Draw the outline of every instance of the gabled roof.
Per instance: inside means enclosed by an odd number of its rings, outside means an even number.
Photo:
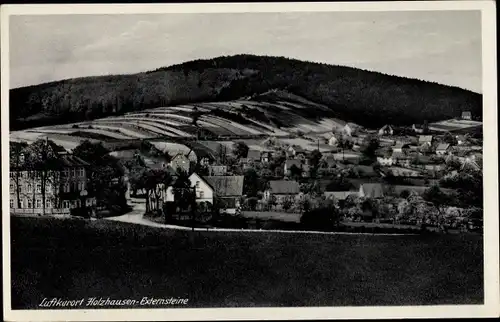
[[[247,156],[248,159],[260,159],[261,155],[261,152],[257,150],[249,150]]]
[[[418,139],[418,142],[432,142],[433,136],[431,135],[420,135]]]
[[[171,161],[173,161],[175,159],[179,158],[183,158],[188,159],[188,157],[182,153],[178,153],[173,157],[172,157]]]
[[[294,159],[290,159],[285,161],[285,164],[288,169],[294,165],[298,167],[299,169],[301,166],[302,165],[300,160]]]
[[[449,148],[450,144],[446,143],[441,143],[437,146],[436,150],[447,150]]]
[[[203,178],[213,189],[216,196],[221,197],[242,196],[243,192],[243,184],[244,176],[204,176]]]
[[[63,165],[63,166],[70,167],[78,167],[87,166],[91,165],[89,163],[74,155],[71,154],[61,155],[61,161]]]
[[[271,193],[276,194],[298,194],[300,191],[300,187],[298,183],[299,182],[294,181],[282,180],[279,180],[275,181],[270,181],[270,187]]]
[[[345,200],[349,195],[353,195],[357,196],[359,192],[357,191],[326,191],[325,190],[324,195],[326,198],[333,197],[334,199],[341,200]]]
[[[364,194],[366,197],[375,198],[380,198],[384,196],[383,185],[379,183],[366,183],[361,185],[361,189],[363,189]]]

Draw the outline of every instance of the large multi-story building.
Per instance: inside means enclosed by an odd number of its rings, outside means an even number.
[[[10,174],[10,212],[16,214],[71,214],[71,209],[89,207],[93,209],[96,203],[95,198],[88,194],[88,180],[87,173],[89,164],[83,160],[71,154],[60,154],[57,158],[46,165],[38,167],[28,166],[24,161],[25,155],[21,154],[19,163],[14,166],[11,163]]]

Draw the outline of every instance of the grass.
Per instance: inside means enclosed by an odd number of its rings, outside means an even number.
[[[172,297],[189,298],[190,307],[303,306],[402,305],[447,304],[478,304],[483,302],[483,249],[481,237],[472,235],[422,236],[328,235],[227,232],[196,232],[167,230],[106,221],[82,221],[11,217],[11,239],[12,309],[34,309],[44,297],[61,297],[67,299],[79,299],[83,297],[108,297],[116,299],[151,297]]]

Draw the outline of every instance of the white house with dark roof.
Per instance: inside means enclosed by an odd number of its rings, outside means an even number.
[[[195,188],[196,198],[196,202],[208,202],[213,204],[214,198],[218,198],[223,203],[225,212],[230,213],[235,213],[240,206],[240,199],[243,193],[243,176],[201,176],[193,172],[189,178],[191,182],[191,186]]]
[[[274,180],[269,182],[269,188],[264,193],[264,200],[269,200],[273,195],[276,199],[276,201],[279,205],[281,203],[287,198],[295,199],[299,197],[300,193],[300,188],[299,183],[293,180]]]
[[[461,117],[462,119],[466,120],[470,120],[472,119],[472,115],[470,111],[463,111]]]
[[[436,147],[436,151],[435,151],[437,155],[443,155],[447,154],[450,150],[450,144],[446,143],[441,143]]]
[[[431,135],[420,135],[418,138],[418,145],[422,146],[423,145],[425,144],[432,145],[433,140],[433,136]]]

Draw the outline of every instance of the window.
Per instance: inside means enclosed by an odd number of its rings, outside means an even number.
[[[200,191],[200,199],[204,198],[204,191]]]
[[[84,169],[82,168],[80,168],[78,172],[79,172],[79,177],[84,177]]]
[[[69,170],[67,169],[66,168],[63,172],[63,177],[68,177],[69,175]]]
[[[28,184],[27,189],[28,192],[33,192],[33,189],[32,184]]]
[[[62,204],[63,208],[69,208],[69,202],[66,200],[64,200]]]
[[[51,201],[50,200],[46,200],[46,208],[51,208]]]
[[[37,199],[36,202],[36,208],[42,208],[42,200],[41,199]]]
[[[63,187],[63,191],[67,193],[68,192],[70,192],[70,187],[69,183],[65,183]]]
[[[15,189],[14,188],[14,184],[12,183],[10,183],[10,190],[12,193]]]
[[[10,199],[10,208],[14,208],[14,200],[12,199]]]
[[[29,209],[33,208],[32,200],[30,199],[28,199],[27,202],[27,208]]]
[[[201,181],[196,181],[196,188],[199,188],[200,182]]]
[[[84,190],[84,186],[83,182],[78,182],[78,190],[80,191]]]
[[[73,169],[72,172],[73,177],[76,177],[77,176],[77,172],[76,169]]]
[[[12,172],[9,173],[10,177],[10,178],[14,178],[15,176],[15,172],[10,171]]]
[[[41,190],[41,184],[36,184],[36,193],[41,193],[42,188]]]
[[[46,193],[51,193],[52,192],[52,188],[50,184],[48,182],[46,185]]]

